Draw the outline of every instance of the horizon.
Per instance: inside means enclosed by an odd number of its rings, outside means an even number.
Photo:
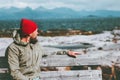
[[[30,8],[31,10],[35,10],[39,8],[41,8],[42,10],[42,8],[46,10],[51,10],[63,8],[65,9],[69,9],[77,12],[82,11],[89,11],[87,12],[91,11],[89,12],[100,11],[120,11],[120,10],[108,10],[104,9],[94,10],[76,10],[71,8],[65,7],[56,7],[51,9],[40,6],[36,8],[32,8],[28,6],[27,6],[23,8],[12,6],[10,7],[0,7],[0,9],[9,9],[14,8],[21,9]]]
[[[120,5],[120,1],[116,0],[88,0],[90,1],[86,0],[68,0],[70,1],[66,0],[67,1],[63,0],[47,0],[49,1],[41,0],[35,0],[37,1],[33,0],[19,0],[21,1],[15,0],[8,0],[10,1],[6,0],[0,0],[1,1],[0,6],[0,8],[11,8],[9,7],[24,8],[29,7],[33,9],[40,8],[38,7],[43,7],[47,9],[52,9],[59,8],[63,7],[72,9],[77,11],[81,11],[83,10],[88,11],[103,10],[107,10],[120,11],[120,7],[119,9],[120,6],[119,3]]]

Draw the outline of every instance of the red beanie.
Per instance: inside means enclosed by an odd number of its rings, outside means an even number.
[[[24,35],[25,34],[30,34],[34,32],[38,27],[36,23],[31,20],[26,19],[22,19],[21,22],[20,26],[21,25],[20,27]]]

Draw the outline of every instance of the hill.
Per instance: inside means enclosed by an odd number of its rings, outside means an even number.
[[[63,18],[61,19],[70,18],[78,18],[93,17],[120,17],[120,11],[103,10],[89,11],[76,11],[69,8],[62,7],[60,8],[51,9],[47,9],[43,7],[41,7],[34,9],[28,8],[30,7],[22,8],[11,7],[9,8],[0,8],[0,18],[1,20],[5,19],[3,20],[10,19],[20,19],[24,17],[26,18],[37,19],[56,19]]]

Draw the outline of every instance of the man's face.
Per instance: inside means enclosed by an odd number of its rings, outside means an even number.
[[[34,39],[35,38],[37,38],[38,33],[38,29],[36,29],[32,34],[31,32],[30,37]]]
[[[35,44],[38,40],[37,41],[38,29],[37,29],[32,33],[30,35],[30,43],[31,43]]]

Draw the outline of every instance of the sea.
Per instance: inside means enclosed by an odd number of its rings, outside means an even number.
[[[34,21],[38,24],[39,29],[44,31],[53,30],[77,30],[88,31],[99,32],[106,31],[110,31],[116,28],[119,28],[120,26],[120,17],[103,17],[105,18],[101,17],[91,17],[87,18],[80,18],[64,19],[30,19]],[[15,29],[20,27],[20,20],[0,20],[0,30],[11,29]]]

